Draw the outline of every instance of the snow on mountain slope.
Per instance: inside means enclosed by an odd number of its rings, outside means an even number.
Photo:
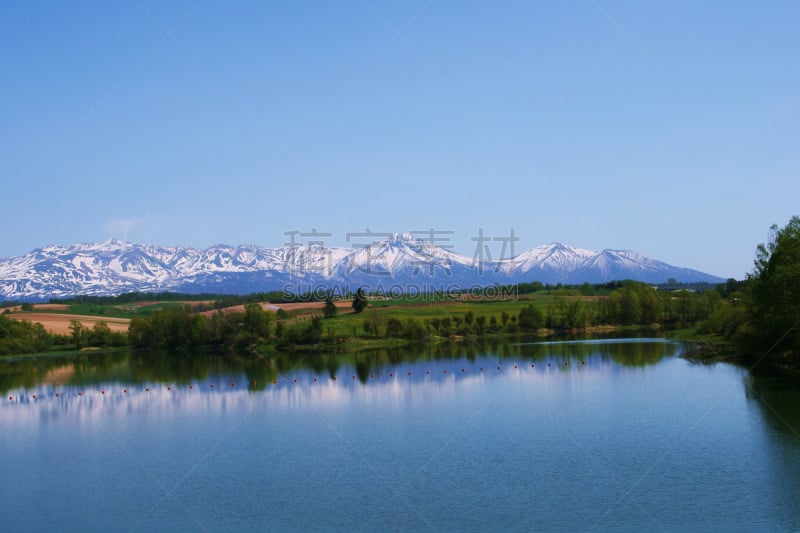
[[[42,247],[22,256],[0,259],[0,299],[43,299],[77,294],[110,295],[133,291],[180,290],[186,292],[252,292],[284,289],[290,284],[303,285],[308,290],[327,286],[348,287],[358,285],[377,286],[389,283],[409,287],[413,284],[444,287],[469,287],[532,281],[547,283],[596,283],[619,279],[634,279],[649,282],[662,282],[670,278],[688,282],[721,282],[720,278],[689,269],[674,266],[642,256],[636,252],[616,250],[592,251],[554,243],[534,248],[511,259],[479,262],[473,258],[457,254],[410,234],[397,234],[358,248],[328,248],[315,243],[273,249],[247,245],[234,246],[217,245],[204,249],[135,244],[112,240],[100,243]]]
[[[568,278],[570,273],[580,268],[588,261],[598,253],[593,251],[579,248],[575,248],[557,242],[536,247],[504,262],[503,271],[512,274],[526,274],[544,276],[550,282],[565,282]]]
[[[383,276],[395,276],[409,270],[413,275],[432,276],[439,272],[450,272],[454,265],[471,265],[472,259],[448,251],[427,241],[419,239],[410,234],[405,234],[397,234],[383,241],[377,241],[354,251],[343,257],[335,273],[345,276],[358,272],[370,275]]]

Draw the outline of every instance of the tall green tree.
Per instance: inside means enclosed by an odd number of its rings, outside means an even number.
[[[335,317],[337,313],[337,309],[330,295],[328,295],[325,300],[323,308],[323,314],[324,318],[331,318]]]
[[[750,286],[750,310],[753,338],[763,350],[772,350],[772,359],[791,358],[796,365],[800,359],[800,217],[794,216],[784,228],[772,225],[770,242],[758,246],[754,272],[749,276]]]
[[[85,333],[84,334],[85,329],[82,323],[76,319],[72,319],[69,324],[69,328],[71,332],[71,336],[77,350],[79,350],[84,346],[83,340]]]
[[[270,326],[272,319],[272,315],[264,310],[261,304],[255,303],[245,305],[244,326],[249,334],[259,337],[268,337],[270,333]]]
[[[368,305],[368,299],[363,289],[364,288],[358,288],[355,295],[352,303],[352,307],[355,313],[359,313],[363,311]]]

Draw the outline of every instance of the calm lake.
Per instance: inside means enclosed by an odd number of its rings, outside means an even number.
[[[800,390],[791,382],[756,376],[731,365],[701,366],[679,358],[682,346],[659,338],[530,344],[464,345],[346,355],[292,354],[268,359],[201,355],[123,353],[0,363],[0,531],[201,531],[549,530],[784,531],[800,530]]]

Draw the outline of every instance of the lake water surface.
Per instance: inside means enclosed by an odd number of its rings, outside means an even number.
[[[271,359],[127,353],[0,363],[0,530],[7,531],[201,531],[554,530],[707,531],[714,530],[800,530],[800,391],[791,383],[757,376],[730,365],[700,366],[679,358],[681,346],[658,338],[536,344],[467,345],[343,356],[293,354]]]

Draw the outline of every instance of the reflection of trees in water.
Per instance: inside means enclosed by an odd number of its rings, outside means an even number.
[[[0,366],[0,391],[3,395],[8,391],[15,388],[22,387],[31,388],[41,383],[49,371],[58,369],[67,366],[63,361],[57,364],[53,362],[57,359],[40,359],[38,361],[24,360],[3,362]]]
[[[297,352],[280,352],[266,355],[254,354],[225,354],[185,351],[128,351],[100,354],[83,353],[72,357],[25,359],[0,364],[0,389],[4,391],[20,387],[30,388],[44,384],[49,372],[66,368],[68,384],[89,385],[108,382],[131,383],[150,382],[184,384],[218,377],[223,378],[245,375],[252,390],[259,390],[286,373],[307,369],[319,375],[333,377],[342,366],[354,368],[359,378],[366,381],[370,373],[377,373],[404,363],[464,360],[473,362],[482,357],[536,362],[551,361],[556,364],[592,360],[613,361],[624,366],[641,366],[654,363],[676,352],[676,345],[669,343],[636,342],[630,343],[591,343],[515,344],[496,340],[478,341],[467,339],[461,342],[379,349],[355,353]]]
[[[41,357],[39,356],[0,362],[0,390],[3,394],[10,389],[19,388],[31,388],[47,383],[48,379],[58,374],[58,379],[69,384],[91,384],[102,381],[117,380],[127,375],[127,363],[128,351],[103,353],[83,353],[70,356]]]
[[[673,343],[653,342],[637,342],[582,343],[574,342],[509,345],[504,353],[504,358],[519,358],[536,362],[551,361],[555,363],[574,363],[583,361],[588,362],[595,360],[604,361],[611,361],[624,366],[639,367],[657,363],[665,357],[675,356],[678,347]]]
[[[800,492],[800,383],[796,380],[780,377],[752,374],[747,374],[744,383],[746,396],[750,402],[758,406],[768,430],[764,439],[769,447],[766,453],[767,461],[775,474],[770,477],[776,485],[770,492],[770,497],[778,500],[774,508],[785,509],[783,516],[775,517],[778,529],[791,530],[796,529],[800,523],[800,509],[797,505],[797,497]]]
[[[787,436],[800,450],[800,383],[794,379],[749,373],[745,379],[745,393],[747,398],[759,406],[766,422],[775,430]]]

